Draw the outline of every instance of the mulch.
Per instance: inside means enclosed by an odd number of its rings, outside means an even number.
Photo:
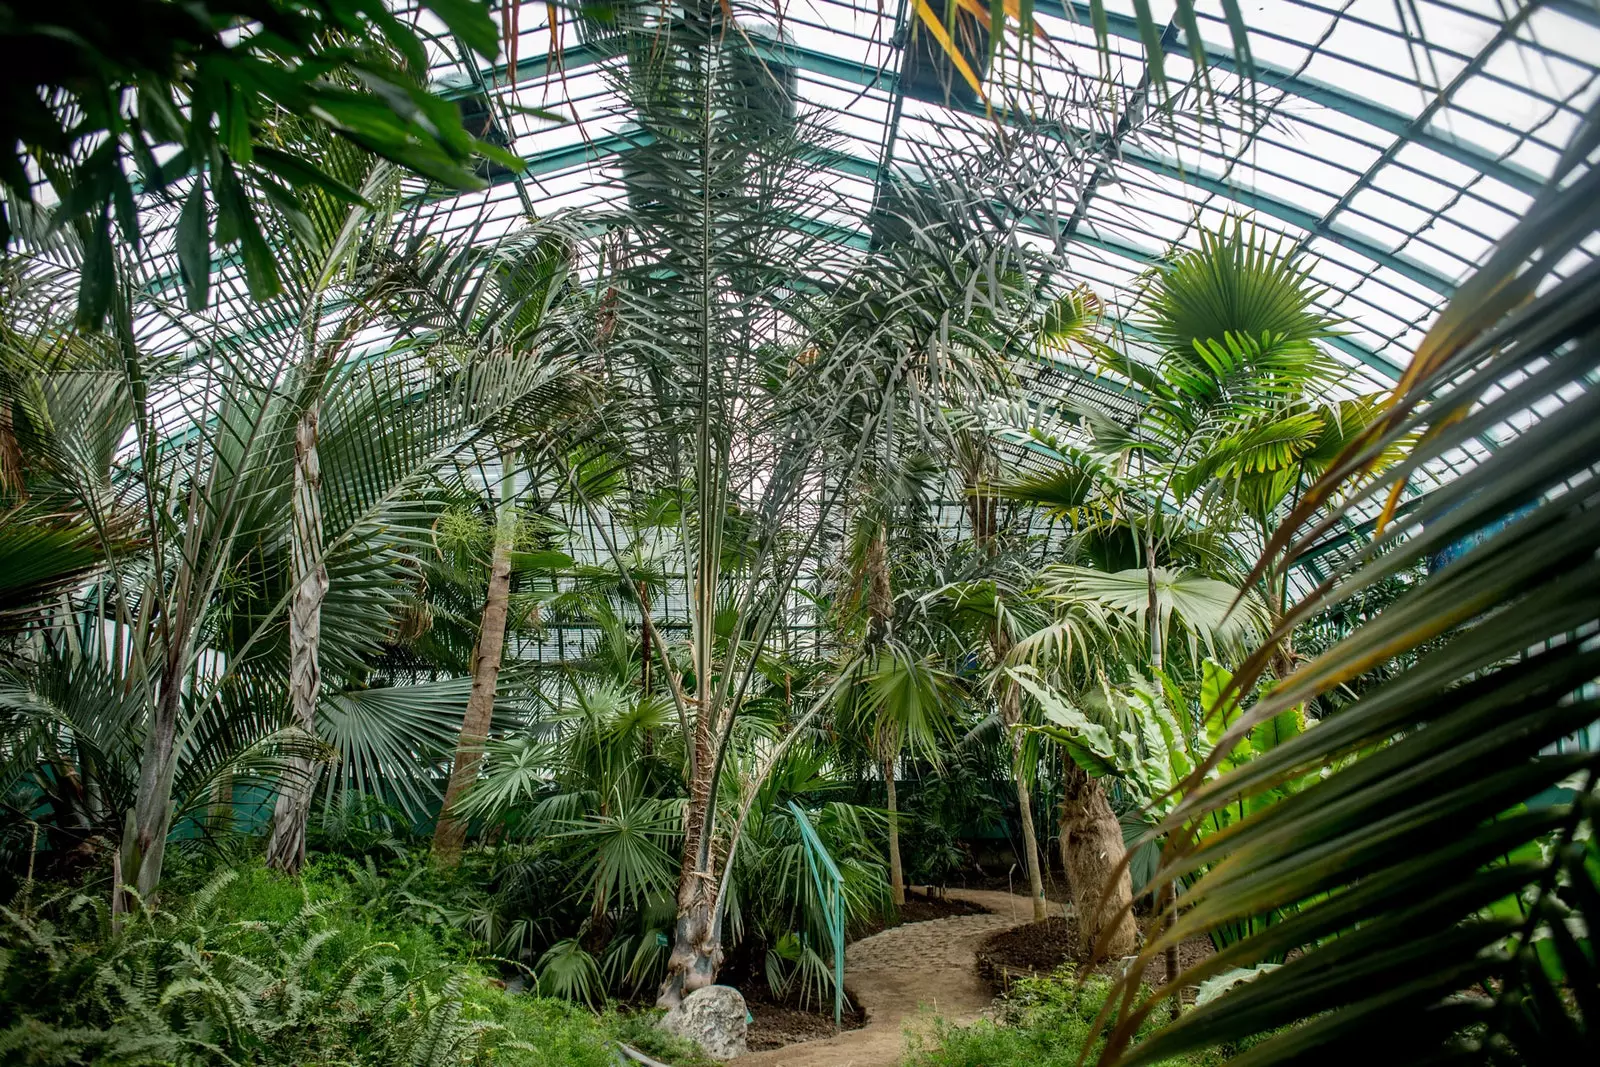
[[[1025,976],[1049,974],[1067,967],[1076,973],[1083,963],[1075,919],[1055,916],[1042,921],[1025,925],[995,934],[984,942],[977,954],[979,975],[998,993],[1006,993],[1013,982]],[[1214,954],[1210,939],[1196,936],[1179,945],[1179,972]],[[1100,961],[1091,972],[1113,978],[1121,973],[1121,959]],[[1156,959],[1150,966],[1147,977],[1150,982],[1166,982],[1165,959]],[[1140,919],[1139,925],[1145,941],[1156,934],[1150,919]]]
[[[964,915],[983,914],[988,910],[971,902],[940,895],[938,890],[921,891],[908,887],[906,902],[893,918],[879,917],[866,922],[852,925],[847,932],[847,940],[852,943],[896,926]]]
[[[831,1002],[823,1012],[803,1010],[774,1003],[752,990],[745,991],[748,1008],[753,1019],[747,1030],[747,1045],[751,1053],[779,1048],[791,1044],[830,1037],[839,1032],[858,1029],[866,1025],[866,1013],[852,1003],[846,986],[847,999],[840,1029],[834,1027]]]

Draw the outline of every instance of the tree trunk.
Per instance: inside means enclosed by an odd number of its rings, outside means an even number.
[[[1047,906],[1044,893],[1042,865],[1031,803],[1031,787],[1023,768],[1023,738],[1017,727],[1022,717],[1020,690],[1010,679],[1002,676],[998,699],[999,711],[1007,733],[1012,757],[1012,773],[1017,797],[1025,867],[1028,879],[1034,921],[1039,922],[1047,918]],[[1003,667],[1011,648],[1010,637],[998,622],[990,638],[997,665]]]
[[[1160,624],[1159,605],[1155,572],[1155,546],[1153,538],[1147,534],[1146,547],[1146,559],[1148,594],[1147,610],[1148,614],[1150,659],[1153,670],[1159,672],[1164,670],[1164,633]],[[1172,944],[1165,949],[1164,959],[1167,981],[1171,982],[1177,972],[1179,959],[1178,945]],[[1175,1020],[1182,1012],[1181,994],[1175,992],[1169,1004],[1169,1016]],[[1168,929],[1176,922],[1175,904],[1176,884],[1169,884],[1174,909],[1168,913],[1165,924]]]
[[[886,526],[880,524],[868,546],[864,562],[867,584],[868,631],[867,646],[875,649],[888,638],[892,629],[893,598],[888,560],[887,533]]]
[[[894,761],[894,755],[889,755],[883,761],[882,766],[886,789],[888,817],[888,845],[892,902],[897,908],[903,906],[906,901],[904,876],[899,842],[897,798]]]
[[[320,612],[330,583],[324,559],[318,443],[320,403],[315,400],[307,406],[296,427],[293,481],[291,558],[294,592],[289,614],[291,708],[294,724],[308,735],[315,735],[317,703],[321,685],[319,660]],[[305,861],[307,827],[313,800],[315,765],[307,756],[291,756],[280,784],[266,856],[268,866],[296,875]]]
[[[458,865],[468,828],[466,819],[457,817],[452,811],[476,780],[490,728],[508,624],[512,548],[515,530],[514,485],[508,472],[502,475],[502,488],[489,579],[474,658],[471,689],[432,846],[433,862],[443,868]],[[503,470],[510,464],[510,457],[501,457]]]
[[[1016,727],[1021,721],[1021,695],[1016,685],[1002,675],[997,704],[1011,747],[1013,780],[1017,796],[1022,836],[1024,866],[1027,872],[1034,921],[1039,922],[1047,918],[1047,907],[1044,894],[1043,871],[1031,805],[1031,787],[1022,771],[1022,738]],[[989,480],[992,457],[986,452],[982,464],[966,473],[966,503],[974,543],[986,552],[994,552],[998,530],[998,501]],[[990,634],[991,650],[997,669],[1003,670],[1013,642],[998,617]]]
[[[1131,911],[1131,882],[1127,868],[1118,869],[1125,853],[1120,824],[1111,809],[1102,786],[1069,758],[1064,758],[1063,793],[1060,810],[1060,849],[1076,911],[1081,947],[1086,956],[1098,959],[1131,955],[1137,944],[1137,927]]]
[[[879,523],[868,545],[864,561],[868,623],[866,646],[869,650],[879,649],[892,633],[893,617],[893,596],[888,558],[887,525]],[[895,763],[900,746],[898,724],[881,721],[876,726],[880,750],[879,757],[885,783],[888,813],[888,840],[891,898],[897,908],[903,906],[906,900],[904,874],[899,842]]]
[[[693,758],[685,823],[685,835],[678,892],[674,943],[664,980],[658,994],[657,1006],[670,1009],[677,1006],[688,994],[714,983],[723,958],[719,917],[715,914],[717,891],[716,851],[705,838],[714,795],[712,778],[715,756],[710,717],[705,710],[710,698],[711,678],[704,670],[697,679],[699,698],[693,726]]]
[[[168,649],[166,668],[146,736],[140,767],[140,780],[133,810],[129,813],[122,845],[122,877],[130,878],[140,896],[148,899],[159,883],[164,857],[164,848],[172,817],[171,797],[177,759],[176,732],[180,701],[180,673],[176,662],[181,655],[181,646]]]

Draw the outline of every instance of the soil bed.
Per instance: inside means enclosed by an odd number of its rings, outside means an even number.
[[[1015,980],[1033,974],[1049,974],[1063,967],[1077,968],[1081,963],[1075,919],[1056,916],[1040,922],[1027,924],[995,935],[986,940],[977,953],[979,975],[998,993],[1005,993]],[[1210,939],[1197,937],[1186,940],[1179,947],[1179,970],[1188,969],[1214,952]],[[1120,958],[1102,962],[1093,968],[1094,973],[1115,977],[1120,971]],[[1147,979],[1152,982],[1165,982],[1165,960],[1159,959],[1151,964]],[[1155,933],[1148,919],[1141,919],[1138,923],[1146,941]]]
[[[847,1000],[840,1031],[835,1031],[830,1003],[826,1012],[804,1011],[755,998],[753,994],[747,993],[747,1004],[753,1020],[748,1029],[747,1042],[750,1051],[755,1052],[779,1048],[791,1044],[830,1037],[839,1032],[859,1029],[866,1024],[866,1013]]]
[[[908,888],[906,903],[898,909],[898,917],[892,921],[881,917],[849,927],[848,941],[854,942],[881,932],[891,927],[946,918],[954,916],[986,913],[986,909],[974,903],[949,897],[927,895]]]

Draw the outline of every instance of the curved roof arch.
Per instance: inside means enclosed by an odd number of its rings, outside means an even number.
[[[1197,245],[1197,228],[1242,215],[1312,258],[1325,309],[1344,323],[1330,348],[1349,370],[1348,392],[1373,392],[1393,385],[1439,310],[1532,201],[1584,114],[1600,99],[1600,9],[1590,0],[1263,0],[1247,6],[1249,60],[1240,61],[1220,0],[1196,0],[1199,49],[1188,40],[1169,0],[1148,0],[1161,32],[1161,82],[1154,85],[1132,0],[1106,0],[1109,60],[1097,49],[1088,2],[1033,0],[1043,40],[1034,42],[1025,63],[1003,48],[984,80],[990,106],[952,92],[931,94],[903,76],[916,0],[773,0],[775,26],[760,45],[769,60],[793,68],[800,101],[826,113],[840,140],[830,164],[843,209],[829,220],[829,237],[865,244],[871,208],[887,169],[913,167],[919,152],[939,151],[944,133],[1044,106],[1093,146],[1097,158],[1055,222],[1074,274],[1092,287],[1119,321],[1133,312],[1140,276],[1165,255]],[[604,71],[619,49],[587,32],[568,9],[527,1],[516,8],[516,50],[495,66],[462,63],[466,51],[437,40],[431,80],[449,95],[486,100],[524,171],[502,177],[489,191],[436,204],[441,229],[501,218],[508,227],[527,210],[578,208],[620,195],[612,162],[626,121]],[[1069,390],[1087,390],[1110,409],[1129,402],[1088,363],[1024,370],[1028,400],[1047,404]],[[1196,51],[1204,55],[1210,93],[1195,120],[1142,131],[1139,119],[1193,89]],[[1471,464],[1498,444],[1480,438],[1453,459]],[[1421,493],[1453,472],[1440,468],[1417,482]],[[1569,272],[1600,249],[1575,251]],[[559,113],[559,125],[535,112]]]
[[[1584,0],[1266,0],[1249,9],[1253,101],[1214,113],[1186,135],[1142,138],[1084,124],[1103,135],[1105,166],[1072,207],[1069,238],[1075,268],[1113,305],[1121,305],[1135,277],[1157,256],[1194,243],[1194,226],[1245,213],[1315,257],[1329,311],[1348,321],[1339,352],[1365,388],[1381,388],[1395,380],[1432,317],[1531,200],[1581,116],[1600,94],[1600,11]],[[909,92],[901,75],[910,5],[904,0],[780,0],[774,5],[786,43],[772,45],[769,56],[796,69],[801,100],[828,112],[841,137],[840,186],[864,227],[877,177],[889,164],[906,165],[939,131],[982,114],[982,106]],[[445,41],[436,49],[433,82],[456,96],[487,94],[526,170],[516,183],[540,211],[605,197],[604,162],[619,147],[616,102],[601,71],[617,49],[580,32],[576,14],[540,3],[522,3],[514,65],[466,66]],[[1087,2],[1036,0],[1033,11],[1048,40],[1034,45],[1026,66],[1004,55],[986,79],[991,100],[1031,106],[1045,96],[1071,94],[1088,78],[1108,101],[1132,110],[1147,102],[1153,91],[1131,0],[1107,0],[1110,64],[1096,53]],[[1201,0],[1196,13],[1210,80],[1220,99],[1241,98],[1239,68],[1220,2]],[[1171,20],[1160,38],[1166,91],[1177,94],[1194,73],[1191,42]],[[516,190],[497,189],[510,215],[524,207]],[[530,113],[534,108],[559,113],[569,121],[557,126]],[[1151,3],[1156,19],[1172,19],[1172,3]]]

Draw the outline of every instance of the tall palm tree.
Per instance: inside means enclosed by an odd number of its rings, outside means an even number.
[[[458,863],[468,826],[453,812],[476,778],[492,719],[505,649],[512,583],[512,555],[518,531],[517,503],[524,470],[533,464],[548,465],[555,423],[583,395],[574,357],[575,343],[557,309],[567,291],[577,237],[564,221],[531,222],[501,240],[478,247],[472,231],[456,243],[435,247],[422,237],[411,240],[407,255],[388,267],[378,293],[403,336],[442,366],[447,377],[471,380],[482,363],[500,363],[516,369],[518,387],[501,396],[498,406],[481,411],[473,443],[493,454],[490,463],[478,463],[468,480],[494,468],[492,507],[495,516],[486,590],[470,667],[472,683],[434,837],[434,861],[446,868]]]
[[[1006,492],[1041,505],[1079,530],[1078,546],[1102,557],[1098,568],[1053,564],[1042,577],[1051,597],[1067,607],[1086,601],[1136,621],[1144,633],[1145,668],[1159,676],[1170,666],[1169,631],[1175,615],[1195,640],[1237,643],[1251,633],[1249,612],[1235,613],[1238,588],[1184,565],[1200,547],[1214,560],[1230,552],[1217,536],[1232,527],[1237,493],[1223,493],[1221,473],[1280,471],[1308,451],[1282,442],[1312,432],[1300,414],[1311,391],[1328,384],[1335,367],[1316,346],[1333,324],[1314,307],[1320,293],[1309,281],[1309,268],[1237,221],[1231,229],[1202,233],[1199,247],[1154,271],[1140,323],[1158,350],[1153,365],[1095,336],[1096,307],[1092,297],[1073,292],[1056,304],[1041,334],[1053,345],[1075,345],[1098,357],[1102,367],[1140,389],[1144,402],[1129,426],[1120,425],[1095,408],[1081,408],[1093,451],[1059,449],[1060,469],[1017,481]],[[1086,896],[1104,902],[1099,913],[1113,929],[1102,933],[1101,951],[1126,953],[1132,947],[1131,890],[1121,858],[1121,833],[1099,782],[1071,760],[1063,761],[1062,847],[1082,913]]]
[[[1003,586],[996,582],[991,603],[993,618],[986,638],[993,661],[996,665],[996,698],[1000,721],[1009,747],[1023,848],[1023,855],[1034,922],[1043,921],[1047,916],[1043,874],[1032,804],[1032,776],[1026,771],[1022,693],[1003,668],[1011,659],[1015,643],[1012,632],[1014,611],[1000,594]],[[1000,465],[994,441],[987,435],[978,436],[969,432],[958,437],[958,467],[961,473],[969,527],[974,544],[980,553],[992,558],[999,550],[999,494],[996,487]]]
[[[815,557],[842,499],[855,487],[875,438],[893,418],[937,420],[943,396],[971,387],[977,364],[998,362],[986,344],[955,352],[940,344],[939,324],[974,303],[1001,301],[982,281],[1007,274],[980,269],[1016,249],[940,249],[940,255],[969,260],[963,272],[900,269],[888,250],[863,265],[847,250],[814,239],[826,207],[815,117],[797,114],[781,84],[724,20],[741,6],[695,5],[666,29],[643,34],[631,51],[623,87],[637,119],[624,169],[629,202],[602,222],[615,233],[596,286],[597,347],[605,378],[627,417],[610,420],[635,462],[629,476],[664,488],[679,529],[687,609],[688,671],[681,677],[661,641],[652,643],[690,741],[686,748],[688,800],[674,943],[660,1000],[668,1006],[714,979],[721,960],[719,789],[736,723],[800,574]]]
[[[387,247],[386,232],[399,190],[399,172],[315,127],[300,132],[300,139],[315,143],[315,154],[340,184],[358,193],[355,203],[315,187],[301,196],[300,221],[282,243],[286,297],[275,304],[296,323],[291,335],[301,345],[294,386],[303,396],[294,430],[290,526],[292,598],[288,610],[290,655],[289,696],[292,721],[309,736],[315,734],[317,704],[323,684],[319,657],[321,614],[329,583],[325,554],[319,438],[323,391],[336,364],[349,356],[352,342],[379,312],[376,302],[349,291],[369,266],[374,253]],[[314,778],[312,766],[296,761],[277,796],[266,854],[268,865],[293,874],[303,865]],[[343,300],[338,314],[329,309],[342,288],[351,299]]]

